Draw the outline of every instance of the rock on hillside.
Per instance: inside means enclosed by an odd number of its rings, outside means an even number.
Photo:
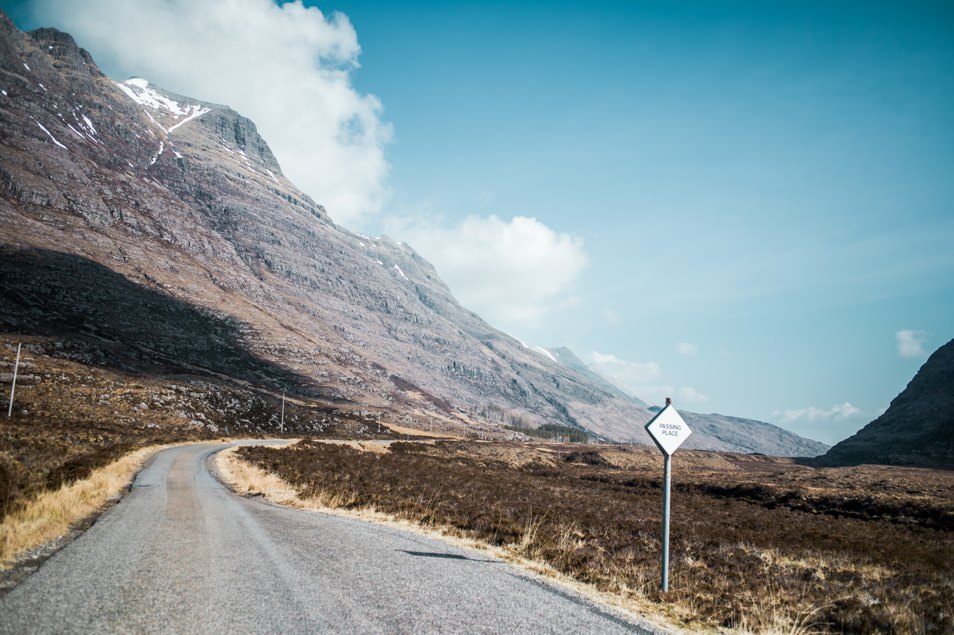
[[[829,466],[868,464],[885,464],[954,469],[954,340],[950,340],[932,354],[908,385],[891,403],[886,412],[851,437],[837,444],[816,460],[819,464]]]

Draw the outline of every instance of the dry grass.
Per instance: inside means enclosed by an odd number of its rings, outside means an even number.
[[[331,444],[346,445],[360,451],[376,453],[381,454],[385,454],[389,452],[389,447],[393,441],[387,440],[356,441],[352,440],[338,440],[322,439],[321,442]]]
[[[398,425],[393,423],[384,423],[385,427],[397,434],[412,437],[433,437],[451,439],[461,439],[463,435],[433,430],[426,430]]]
[[[281,478],[245,461],[238,460],[235,456],[238,445],[224,450],[216,454],[214,464],[217,475],[235,492],[244,496],[262,496],[275,503],[301,508],[307,507],[298,497],[295,489]]]
[[[42,492],[8,515],[0,523],[0,569],[8,569],[14,564],[18,555],[64,536],[77,524],[104,508],[108,502],[116,500],[125,491],[145,462],[157,452],[171,445],[146,447],[126,455],[101,468],[94,470],[87,478],[63,485],[55,490]]]

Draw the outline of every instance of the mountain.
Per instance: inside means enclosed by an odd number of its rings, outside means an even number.
[[[854,435],[832,447],[826,454],[817,458],[816,463],[829,466],[852,465],[867,463],[954,469],[954,340],[950,340],[932,354],[903,391],[892,402],[885,412]]]
[[[254,123],[228,107],[168,92],[138,77],[117,83],[103,74],[69,35],[50,28],[22,34],[0,13],[0,222],[4,228],[0,245],[0,331],[7,343],[27,336],[34,355],[66,359],[120,373],[193,381],[195,388],[176,392],[234,405],[256,399],[240,426],[275,425],[282,392],[307,412],[292,421],[292,430],[319,426],[322,408],[347,408],[394,423],[497,435],[555,424],[603,438],[650,443],[641,426],[652,416],[641,404],[577,368],[561,364],[545,350],[530,349],[459,305],[432,265],[404,243],[358,235],[334,224],[325,209],[289,181]],[[689,440],[698,448],[738,449],[714,426]],[[191,425],[207,425],[193,416]]]

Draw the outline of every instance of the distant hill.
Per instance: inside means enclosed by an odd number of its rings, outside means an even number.
[[[737,451],[775,456],[812,457],[822,454],[829,449],[828,445],[796,434],[767,422],[713,413],[703,414],[680,410],[680,414],[692,430],[714,436]]]
[[[685,446],[688,449],[695,449],[755,453],[776,456],[814,457],[826,452],[830,446],[798,435],[767,422],[717,414],[702,414],[679,409],[680,413],[693,431]],[[579,373],[614,396],[630,401],[653,414],[661,410],[660,406],[650,406],[644,401],[628,393],[608,379],[591,369],[568,347],[547,349],[556,360]]]
[[[908,385],[891,403],[887,411],[851,437],[837,444],[815,461],[819,464],[829,466],[855,465],[865,463],[885,464],[954,469],[954,339],[932,354]]]

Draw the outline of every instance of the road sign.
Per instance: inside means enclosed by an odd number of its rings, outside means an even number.
[[[646,424],[645,428],[664,455],[664,479],[662,557],[662,573],[661,588],[663,592],[668,592],[669,564],[669,534],[670,512],[671,468],[671,456],[692,432],[688,426],[672,405],[671,399],[667,398],[665,407]]]
[[[645,428],[661,451],[667,456],[671,456],[676,450],[688,437],[693,432],[671,404],[667,404],[655,417],[646,424]]]

